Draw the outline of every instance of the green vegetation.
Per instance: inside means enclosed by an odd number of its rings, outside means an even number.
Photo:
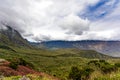
[[[51,75],[59,78],[62,80],[67,80],[70,78],[74,78],[74,76],[76,76],[85,80],[92,80],[96,79],[97,80],[101,80],[98,78],[101,78],[105,76],[108,76],[114,72],[114,76],[115,75],[118,73],[120,73],[119,70],[119,59],[115,59],[109,56],[105,55],[103,55],[95,51],[89,50],[85,51],[87,50],[68,49],[53,50],[35,49],[31,49],[23,47],[18,47],[20,48],[10,46],[8,47],[16,51],[14,51],[7,49],[0,48],[0,58],[6,59],[9,60],[12,62],[11,65],[15,70],[17,66],[18,65],[33,66],[34,68],[35,69],[39,71],[44,72]],[[74,75],[71,75],[76,72],[76,71],[74,73],[74,68],[76,67],[77,68],[75,69],[79,71]],[[81,74],[78,76],[76,75]],[[17,59],[17,60],[13,60],[15,59]],[[103,80],[105,79],[100,79]],[[12,59],[13,61],[11,61]],[[73,67],[74,65],[75,67]]]
[[[53,50],[37,49],[31,46],[28,41],[22,38],[18,31],[14,30],[9,26],[5,25],[8,29],[6,30],[1,30],[0,33],[0,56],[1,60],[2,58],[7,60],[10,61],[10,67],[16,70],[18,66],[19,65],[28,66],[39,71],[44,72],[52,76],[54,76],[62,80],[70,80],[68,79],[75,80],[120,80],[120,59],[111,57],[106,55],[104,55],[92,50],[87,50],[69,49],[63,49]],[[46,76],[40,77],[42,76],[31,75],[27,75],[27,78],[29,78],[32,80],[52,80],[52,79]],[[12,76],[10,77],[5,77],[4,80],[19,80],[24,77],[20,76]],[[13,35],[14,33],[14,37]]]
[[[99,79],[99,76],[95,77],[91,76],[94,72],[98,71],[98,73],[100,73],[102,75],[107,75],[108,74],[109,75],[113,72],[117,73],[117,72],[119,68],[119,67],[115,65],[117,64],[111,64],[107,62],[104,60],[92,60],[88,62],[88,65],[87,63],[84,67],[84,65],[80,67],[76,67],[76,66],[71,68],[71,70],[69,74],[69,79],[76,80],[94,80],[92,79],[99,80],[110,80],[108,79],[104,79],[108,77],[101,76]],[[91,79],[89,78],[94,77]]]
[[[94,70],[90,68],[87,67],[86,69],[86,67],[81,69],[80,69],[77,67],[72,67],[70,72],[69,75],[69,79],[76,80],[88,80],[90,76],[90,75]]]
[[[14,52],[16,51],[12,49],[8,46],[2,45],[0,45],[1,50],[2,49],[11,50],[9,51],[14,51]]]
[[[32,63],[28,62],[22,58],[15,58],[13,59],[9,59],[10,63],[9,66],[13,69],[17,69],[18,67],[18,65],[28,66],[32,68],[34,68],[34,65]]]
[[[105,74],[110,73],[114,71],[117,71],[118,70],[118,66],[116,64],[114,65],[109,63],[104,60],[93,60],[88,63],[90,66],[90,64],[94,64],[96,67],[100,68],[101,71]]]
[[[52,80],[52,79],[45,76],[44,77],[35,75],[28,74],[30,75],[22,76],[15,76],[7,77],[3,77],[2,80]]]
[[[97,52],[93,50],[86,50],[72,49],[59,49],[55,51],[58,52],[60,55],[57,56],[66,57],[79,57],[91,59],[95,58],[98,59],[107,59],[114,58]]]

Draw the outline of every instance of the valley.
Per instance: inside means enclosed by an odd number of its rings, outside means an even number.
[[[75,66],[80,67],[87,66],[87,64],[89,61],[96,60],[104,60],[110,63],[111,64],[119,63],[120,59],[119,59],[105,55],[103,55],[97,52],[93,51],[82,50],[72,49],[68,49],[52,50],[46,50],[42,49],[40,50],[36,49],[32,49],[32,50],[28,48],[21,48],[11,47],[11,48],[16,51],[12,51],[3,49],[0,49],[0,58],[8,60],[13,60],[17,58],[22,58],[24,59],[28,62],[32,63],[34,66],[34,68],[33,69],[37,71],[46,73],[57,78],[64,80],[68,79],[69,73],[71,69],[71,67]],[[98,74],[102,74],[99,76],[97,74],[97,77],[101,77],[103,76],[102,73],[99,72],[97,68]],[[113,75],[117,74],[118,76],[119,70]],[[94,77],[90,80],[94,80],[92,79],[95,78],[95,76],[92,76]],[[94,72],[93,74],[95,74]]]
[[[94,50],[101,53],[108,55],[114,56],[115,57],[119,57],[120,55],[119,56],[120,50],[120,41],[114,40],[105,40],[107,41],[103,40],[88,40],[74,41],[67,41],[57,40],[55,41],[42,41],[44,42],[33,44],[36,45],[38,47],[46,48],[49,49],[53,49],[51,50],[55,49],[66,48],[64,49],[70,48],[74,48],[84,50]]]
[[[120,80],[120,0],[0,0],[0,80]]]
[[[0,66],[1,70],[1,75],[5,76],[5,79],[7,80],[9,77],[9,80],[12,80],[12,78],[16,78],[17,76],[17,79],[22,78],[23,75],[29,76],[27,75],[31,74],[33,77],[34,75],[40,80],[64,80],[68,80],[70,79],[77,80],[76,78],[80,78],[78,80],[82,80],[82,78],[86,80],[107,80],[114,79],[116,75],[117,76],[118,76],[116,79],[120,79],[119,76],[120,70],[119,65],[120,58],[118,57],[111,56],[107,54],[103,54],[94,50],[89,48],[87,45],[89,44],[93,44],[93,43],[88,41],[87,44],[84,43],[84,48],[86,46],[86,49],[71,47],[70,46],[71,43],[66,47],[66,44],[62,45],[62,43],[55,43],[56,45],[51,44],[51,46],[50,48],[41,47],[40,48],[38,44],[33,46],[33,42],[31,46],[31,43],[30,43],[21,36],[20,35],[17,31],[12,29],[9,26],[7,31],[5,30],[0,31],[0,39],[1,37],[0,46],[0,59],[8,61],[11,64],[7,64],[7,69],[11,70],[14,72],[20,73],[18,74],[14,75],[14,73],[9,73],[9,75],[6,74],[8,74],[6,70],[3,70],[4,66]],[[74,70],[78,70],[79,73],[75,72],[73,75]],[[60,47],[59,48],[56,46],[61,46],[61,45],[65,47],[67,48]],[[28,69],[27,73],[23,74],[26,69],[27,71]],[[58,49],[53,49],[53,48],[52,46],[53,46]],[[38,73],[41,74],[41,73],[45,75],[38,75]],[[90,63],[93,62],[91,66],[91,63],[90,65],[87,63]],[[21,71],[21,73],[17,72],[17,71]],[[79,74],[81,76],[79,76],[75,74]],[[33,79],[32,77],[32,80],[36,80],[35,78]],[[115,75],[113,76],[111,78],[111,75]],[[97,42],[98,43],[100,44],[101,43]],[[95,44],[96,44],[96,42],[94,43]],[[83,45],[83,44],[79,44],[82,45]],[[40,78],[38,77],[41,76]],[[23,73],[22,71],[23,69]]]

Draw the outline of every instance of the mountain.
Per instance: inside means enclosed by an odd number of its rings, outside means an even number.
[[[56,49],[58,50],[54,50],[60,55],[57,55],[58,58],[58,56],[63,57],[78,57],[87,58],[90,59],[88,58],[93,59],[105,59],[116,58],[114,57],[113,57],[106,55],[100,53],[93,50],[87,50],[73,49]]]
[[[43,47],[48,49],[52,49],[67,48],[75,48],[83,50],[94,50],[99,52],[102,53],[113,56],[118,57],[119,56],[120,58],[120,41],[109,41],[95,40],[84,40],[80,41],[47,41],[39,43],[37,46],[39,45],[39,47]]]
[[[103,42],[97,41],[52,41],[37,43],[28,42],[27,40],[22,37],[18,31],[14,29],[9,26],[5,26],[8,28],[6,29],[0,29],[0,57],[3,61],[3,59],[10,61],[10,63],[8,62],[6,63],[0,62],[0,71],[5,74],[2,75],[7,76],[7,75],[11,76],[11,77],[16,75],[31,74],[32,74],[33,72],[34,76],[39,73],[43,75],[43,78],[40,74],[40,77],[38,79],[40,78],[40,80],[45,79],[46,79],[46,75],[48,79],[46,80],[66,80],[68,77],[70,71],[73,66],[85,67],[87,65],[89,68],[88,62],[100,59],[103,61],[103,59],[106,60],[112,61],[114,58],[114,63],[116,58],[116,61],[118,61],[118,58],[105,55],[93,50],[89,50],[91,49],[95,47],[95,48],[99,49],[99,45],[103,44]],[[37,48],[39,49],[33,48],[29,48],[31,47],[30,43],[31,44],[38,47],[46,48],[51,49],[55,49],[53,50],[49,50],[43,49]],[[78,49],[73,49],[73,48],[77,48]],[[102,48],[100,45],[100,49]],[[28,67],[31,66],[32,68]],[[105,45],[104,43],[103,47]],[[91,45],[92,47],[92,48],[90,47]],[[55,79],[52,78],[56,77],[55,78]],[[8,80],[8,79],[9,78],[5,79]],[[117,44],[120,42],[116,43]],[[58,49],[61,48],[63,49]],[[32,79],[34,80],[33,77]],[[18,62],[17,60],[18,58]],[[36,70],[34,70],[35,68]],[[9,79],[11,79],[10,77]],[[113,44],[114,46],[114,43]],[[93,46],[94,44],[94,47]],[[111,69],[111,66],[110,67]],[[109,68],[108,69],[109,71]],[[36,72],[37,71],[37,74]],[[40,71],[42,72],[39,72]],[[44,77],[45,75],[45,78]]]
[[[18,31],[7,25],[6,26],[7,29],[0,29],[0,45],[6,45],[15,46],[19,46],[30,47],[30,45],[28,41],[22,37]]]
[[[45,48],[50,49],[68,48],[75,48],[83,50],[94,50],[99,52],[102,53],[113,56],[118,56],[116,57],[120,56],[120,41],[107,41],[91,40],[75,41],[47,41],[39,43],[35,43],[29,42],[21,36],[19,32],[11,27],[12,26],[5,25],[7,29],[0,29],[0,48],[3,48],[8,49],[13,51],[15,50],[10,49],[12,48],[7,47],[8,46],[12,46],[25,47],[29,47],[29,48],[33,46],[36,46],[37,44],[37,47]],[[8,45],[6,46],[5,45],[6,45]]]

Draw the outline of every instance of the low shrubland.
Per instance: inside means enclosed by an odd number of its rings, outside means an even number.
[[[11,62],[11,66],[15,69],[16,69],[18,65],[33,66],[34,64],[34,67],[37,71],[44,72],[50,75],[57,77],[62,80],[66,80],[73,77],[70,77],[70,76],[72,69],[73,66],[78,68],[79,71],[80,69],[79,74],[84,71],[88,69],[88,71],[92,69],[93,70],[95,71],[91,72],[92,73],[87,72],[83,74],[82,73],[82,78],[86,78],[85,79],[89,78],[90,80],[94,80],[94,78],[105,76],[109,75],[113,73],[115,73],[112,75],[116,75],[116,73],[119,73],[120,61],[120,59],[112,59],[108,57],[103,58],[101,54],[100,59],[104,59],[105,60],[100,60],[97,58],[95,58],[97,55],[94,57],[94,55],[90,56],[89,53],[92,54],[92,50],[91,52],[89,51],[72,50],[59,50],[55,51],[49,50],[39,49],[41,50],[35,49],[30,49],[22,48],[10,47],[16,51],[17,52],[7,50],[5,49],[0,49],[0,58],[6,59],[10,61]],[[89,56],[85,57],[84,58],[83,54],[86,54],[85,53]],[[85,75],[89,74],[89,77]],[[96,76],[93,75],[95,74]],[[81,56],[82,55],[82,58]],[[88,57],[90,58],[87,58]],[[21,58],[23,59],[20,59]]]
[[[52,78],[48,78],[47,76],[41,76],[29,74],[30,75],[21,76],[17,76],[5,77],[3,75],[2,79],[1,77],[0,80],[52,80]]]
[[[15,58],[13,59],[9,59],[10,62],[9,67],[11,67],[13,69],[17,69],[19,65],[27,66],[33,68],[34,68],[34,65],[32,63],[28,62],[22,58]]]
[[[77,67],[72,67],[70,73],[69,72],[69,77],[67,78],[74,80],[88,80],[92,72],[94,72],[94,70],[93,69],[88,67],[82,68],[81,69]]]
[[[86,65],[79,66],[76,66],[72,67],[70,72],[69,75],[68,79],[77,80],[94,80],[92,79],[97,80],[117,80],[115,79],[108,79],[107,75],[111,75],[112,73],[116,73],[120,70],[118,70],[120,66],[119,67],[119,63],[112,64],[104,60],[93,60],[89,61]],[[97,77],[93,77],[92,74],[95,74],[96,75],[94,72],[100,73],[102,75],[97,75]],[[105,76],[106,74],[106,78]],[[113,78],[115,78],[114,76]]]

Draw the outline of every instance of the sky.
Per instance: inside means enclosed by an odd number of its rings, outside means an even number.
[[[30,41],[38,42],[40,41],[59,40],[66,40],[70,41],[83,40],[120,40],[120,0],[11,0],[0,0],[0,29],[5,28],[3,24],[6,24],[10,26],[14,29],[18,31],[22,36]]]

